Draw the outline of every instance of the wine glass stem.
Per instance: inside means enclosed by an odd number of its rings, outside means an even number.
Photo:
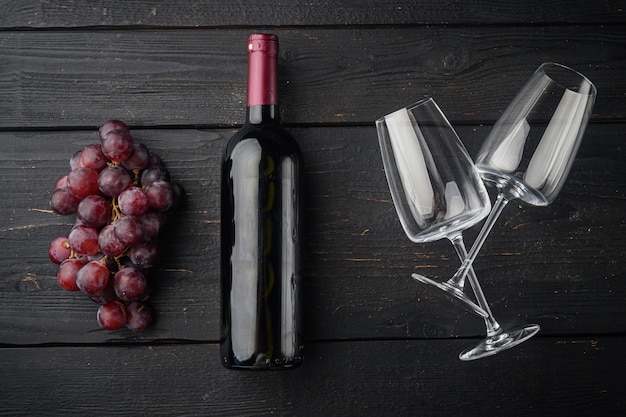
[[[487,335],[490,337],[494,336],[499,333],[501,327],[494,316],[485,297],[472,265],[471,264],[467,270],[467,277],[471,285],[479,305],[487,314],[485,320],[487,331]],[[464,262],[468,255],[462,237],[459,235],[450,239],[452,242],[459,258]],[[463,288],[465,276],[461,275],[457,278],[454,277],[447,281],[453,285],[458,285]]]
[[[452,243],[459,258],[462,264],[468,255],[462,234],[460,231],[454,233],[450,236],[447,237]],[[446,282],[461,291],[463,291],[465,284],[466,275],[454,273],[456,274]],[[472,275],[476,275],[472,265],[471,264],[468,270],[467,276]]]
[[[468,254],[461,239],[452,240],[457,252],[463,261],[462,265],[451,279],[451,281],[462,283],[466,276],[467,276],[475,294],[478,304],[488,315],[485,319],[488,336],[493,336],[499,333],[501,328],[492,313],[483,292],[479,282],[474,272],[472,265],[487,237],[509,200],[507,198],[505,193],[500,192],[485,223],[471,248]]]

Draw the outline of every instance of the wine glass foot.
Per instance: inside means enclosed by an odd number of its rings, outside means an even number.
[[[459,302],[458,304],[467,310],[484,318],[488,317],[488,313],[474,302],[460,289],[446,281],[436,281],[421,275],[415,273],[411,275],[413,279],[422,283],[436,287],[451,295]]]
[[[501,332],[495,336],[484,338],[476,347],[466,350],[459,354],[459,358],[464,361],[474,360],[490,356],[502,351],[513,347],[523,342],[536,334],[540,328],[538,324],[530,324],[519,328],[515,328],[511,330]]]

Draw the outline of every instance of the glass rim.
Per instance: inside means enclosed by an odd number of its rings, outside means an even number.
[[[421,106],[431,102],[439,109],[440,109],[438,105],[432,96],[427,96],[412,103],[406,106],[400,107],[393,111],[386,114],[375,121],[376,124],[385,123],[385,117],[397,111],[402,109],[406,109],[409,111],[413,109]]]
[[[555,62],[545,62],[540,65],[536,71],[536,72],[540,72],[551,79],[557,84],[565,89],[572,91],[578,94],[582,94],[577,91],[573,90],[554,76],[548,73],[544,68],[551,67],[558,68],[558,69],[574,75],[584,82],[590,85],[591,89],[586,95],[591,96],[597,94],[597,89],[593,82],[586,76],[580,72],[566,65]]]

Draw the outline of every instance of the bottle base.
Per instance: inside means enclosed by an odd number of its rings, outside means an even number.
[[[299,367],[302,363],[302,358],[289,359],[289,360],[284,359],[264,360],[263,358],[259,358],[255,361],[250,361],[242,362],[234,361],[226,357],[222,357],[222,364],[225,368],[233,370],[269,371],[276,371],[292,369]]]

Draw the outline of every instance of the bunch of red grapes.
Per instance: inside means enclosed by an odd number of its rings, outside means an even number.
[[[50,201],[51,209],[62,216],[76,214],[76,221],[68,236],[58,237],[52,241],[49,250],[50,260],[59,265],[57,279],[60,286],[67,291],[81,291],[98,304],[97,320],[101,327],[108,330],[115,330],[125,326],[133,331],[142,331],[153,321],[153,310],[148,304],[148,288],[147,271],[156,262],[158,249],[157,238],[165,221],[165,213],[179,202],[184,191],[178,183],[172,182],[160,157],[149,151],[145,145],[134,141],[126,124],[118,120],[108,120],[99,129],[100,143],[88,145],[73,155],[70,161],[71,172],[56,182]]]

